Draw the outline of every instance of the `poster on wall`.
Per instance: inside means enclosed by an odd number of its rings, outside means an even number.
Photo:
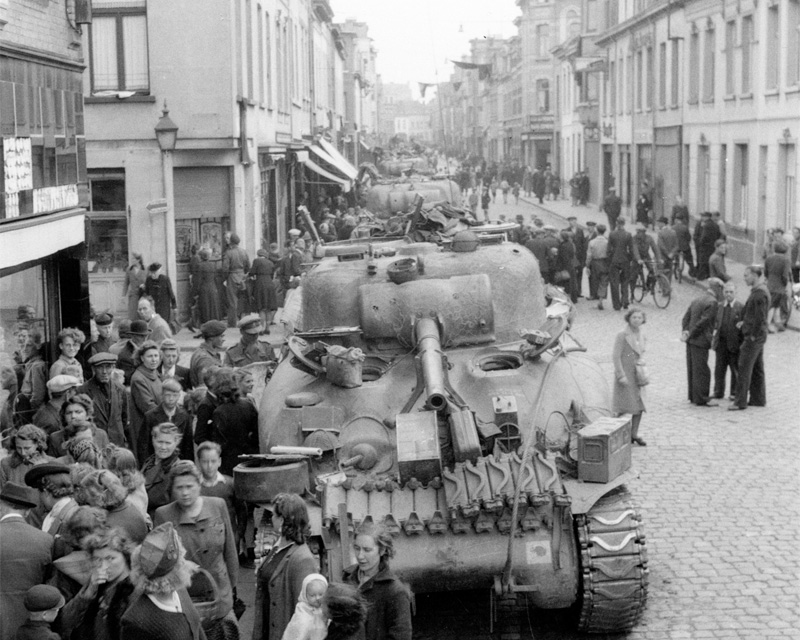
[[[212,252],[211,260],[216,260],[221,259],[222,253],[222,224],[215,222],[201,223],[200,230],[200,242],[201,246],[210,248]]]
[[[188,262],[191,258],[191,247],[194,241],[193,225],[189,224],[176,223],[175,227],[176,237],[176,259],[180,262]]]
[[[32,150],[30,138],[23,138],[5,137],[3,142],[5,193],[10,195],[21,191],[33,189],[32,170]]]

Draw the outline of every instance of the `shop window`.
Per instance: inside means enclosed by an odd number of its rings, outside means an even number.
[[[45,292],[46,278],[44,269],[40,264],[32,267],[16,271],[0,278],[0,367],[13,366],[26,358],[26,349],[32,344],[39,346],[44,344],[47,337],[46,306],[47,298]],[[0,395],[0,403],[5,399]]]
[[[90,204],[89,227],[87,239],[87,255],[89,273],[124,273],[128,260],[128,236],[125,193],[125,183],[124,174],[98,171],[90,174],[89,178],[91,195]]]
[[[146,0],[102,0],[93,2],[93,20],[90,28],[91,84],[93,93],[108,91],[131,91],[145,94],[149,92],[148,43],[146,5]]]

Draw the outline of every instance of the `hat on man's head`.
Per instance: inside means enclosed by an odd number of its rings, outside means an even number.
[[[113,324],[113,315],[107,312],[102,312],[95,317],[95,324],[98,326],[107,326]]]
[[[241,332],[247,334],[259,334],[263,329],[260,316],[257,314],[251,314],[244,316],[238,321],[237,325]]]
[[[129,335],[144,336],[149,335],[151,332],[146,322],[142,320],[133,320],[131,324],[130,328],[128,332]]]
[[[148,271],[153,272],[158,271],[162,267],[161,263],[155,262],[154,262],[149,265],[148,270]]]
[[[664,216],[661,216],[658,220],[659,223],[668,224],[668,218]]]
[[[30,612],[42,612],[57,608],[63,607],[65,603],[65,598],[57,588],[46,584],[38,584],[28,589],[24,597],[24,605],[26,610]]]
[[[567,219],[568,221],[575,220],[577,221],[577,217],[573,215],[571,215],[567,217]]]
[[[69,475],[71,471],[69,466],[56,462],[45,463],[36,465],[27,471],[24,477],[24,481],[29,487],[38,488],[41,479],[47,476],[53,475],[64,474]]]
[[[107,352],[99,352],[92,356],[88,360],[88,364],[92,366],[98,366],[106,364],[116,365],[118,359],[117,355]]]
[[[34,508],[38,506],[39,502],[39,494],[37,490],[17,483],[12,481],[7,481],[0,492],[0,499],[21,508]]]
[[[178,350],[178,343],[174,339],[170,338],[166,338],[161,342],[160,347],[161,350],[173,349]]]
[[[211,320],[201,324],[200,331],[201,335],[205,338],[210,338],[219,336],[225,333],[227,326],[224,322],[217,320]]]
[[[118,327],[118,333],[121,338],[126,337],[130,335],[131,320],[127,319],[122,319]]]
[[[291,237],[298,237],[301,235],[301,231],[297,229],[293,228],[288,231],[288,235]]]
[[[593,227],[597,226],[597,222],[593,221],[590,220],[586,222],[586,226],[589,227]]]
[[[516,220],[519,221],[524,221],[524,216],[521,214],[517,214],[515,217]]]
[[[177,534],[171,522],[166,522],[151,531],[142,542],[139,557],[139,561],[142,571],[147,578],[160,578],[169,573],[176,565],[180,559],[180,547]]]
[[[700,213],[701,218],[702,217],[706,217],[710,218],[711,217],[711,213],[707,211],[704,211]]]
[[[62,393],[71,388],[79,386],[82,382],[76,377],[62,374],[54,377],[47,381],[46,385],[48,390],[52,393]]]
[[[635,229],[637,232],[642,231],[646,231],[647,227],[642,223],[638,221],[635,225]]]

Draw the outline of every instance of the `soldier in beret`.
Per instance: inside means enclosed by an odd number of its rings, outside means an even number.
[[[96,426],[106,432],[111,443],[121,447],[127,447],[125,432],[128,420],[128,405],[125,388],[112,379],[112,372],[116,366],[118,357],[112,353],[100,352],[89,358],[89,364],[92,370],[92,377],[78,389],[78,392],[88,395],[94,403],[94,422]]]
[[[226,351],[223,361],[224,366],[231,367],[242,367],[252,363],[270,361],[274,360],[270,344],[257,341],[263,327],[260,316],[256,314],[250,314],[242,318],[237,324],[241,334],[239,342]]]
[[[52,536],[28,524],[25,519],[28,511],[37,506],[39,500],[38,491],[13,482],[7,482],[0,492],[0,574],[2,578],[0,584],[0,638],[11,638],[16,630],[24,623],[27,617],[25,598],[27,590],[48,580],[51,568],[53,541]]]
[[[203,371],[212,366],[222,366],[222,349],[224,342],[225,323],[218,320],[211,320],[201,325],[200,332],[204,342],[193,352],[190,362],[190,381],[193,387],[201,386],[203,379]]]

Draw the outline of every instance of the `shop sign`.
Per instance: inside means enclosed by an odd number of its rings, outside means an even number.
[[[79,206],[78,188],[77,184],[70,184],[61,186],[47,187],[33,190],[33,213],[37,214],[71,208]]]
[[[3,138],[5,194],[15,194],[21,191],[33,189],[31,138],[10,138]]]

